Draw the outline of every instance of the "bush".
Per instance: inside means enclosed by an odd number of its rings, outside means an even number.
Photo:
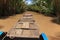
[[[51,0],[38,0],[38,2],[36,2],[36,3],[29,6],[28,4],[28,10],[39,11],[37,12],[42,12],[46,15],[51,15],[49,14],[54,13],[54,4],[52,3],[55,3]]]

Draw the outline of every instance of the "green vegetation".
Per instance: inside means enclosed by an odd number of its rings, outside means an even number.
[[[0,6],[0,16],[6,16],[13,15],[17,13],[17,14],[25,11],[26,6],[24,2],[22,1],[24,0],[5,0],[7,1],[1,0],[0,3],[1,1]]]
[[[6,3],[3,3],[4,5],[3,6],[1,5],[0,6],[2,6],[2,8],[0,7],[1,9],[0,10],[1,10],[2,15],[5,15],[6,14],[6,15],[16,14],[16,13],[21,13],[21,12],[24,12],[25,10],[36,11],[36,12],[41,12],[44,13],[45,15],[48,15],[52,13],[54,13],[54,5],[53,5],[54,2],[52,0],[31,0],[32,1],[32,4],[31,5],[28,5],[24,3],[26,2],[26,0],[24,1],[23,0],[6,0]],[[2,11],[4,10],[4,13]],[[3,1],[5,2],[4,0]],[[3,6],[5,6],[3,7]],[[4,9],[2,10],[2,9]],[[0,4],[1,4],[1,3]]]
[[[20,13],[24,11],[25,11],[25,7],[26,7],[24,2],[22,1],[24,0],[10,0],[9,3],[10,10],[12,8],[14,11],[14,13]]]
[[[52,14],[50,13],[54,13],[54,2],[51,0],[37,0],[37,2],[36,3],[29,6],[28,4],[28,10],[39,11],[37,12],[42,12],[47,15]]]

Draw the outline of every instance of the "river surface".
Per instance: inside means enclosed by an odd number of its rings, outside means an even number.
[[[45,16],[39,13],[28,11],[26,12],[23,13],[23,14],[19,14],[12,16],[9,17],[5,19],[0,19],[0,30],[6,32],[8,32],[13,26],[14,28],[14,26],[21,17],[22,19],[22,17],[24,13],[29,13],[33,15],[33,19],[34,19],[40,33],[44,32],[47,36],[49,40],[60,40],[60,25],[57,24],[52,22],[51,20],[53,20],[53,17],[51,17]]]

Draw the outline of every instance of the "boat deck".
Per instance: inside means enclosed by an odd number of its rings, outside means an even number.
[[[14,38],[14,37],[27,38],[39,38],[39,32],[36,24],[35,23],[35,22],[32,17],[28,16],[30,17],[24,17],[23,15],[23,18],[17,22],[15,26],[7,33],[7,37]]]

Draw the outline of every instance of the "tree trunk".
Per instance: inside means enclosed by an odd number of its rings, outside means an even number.
[[[55,6],[57,18],[57,22],[60,23],[60,0],[55,0]]]

